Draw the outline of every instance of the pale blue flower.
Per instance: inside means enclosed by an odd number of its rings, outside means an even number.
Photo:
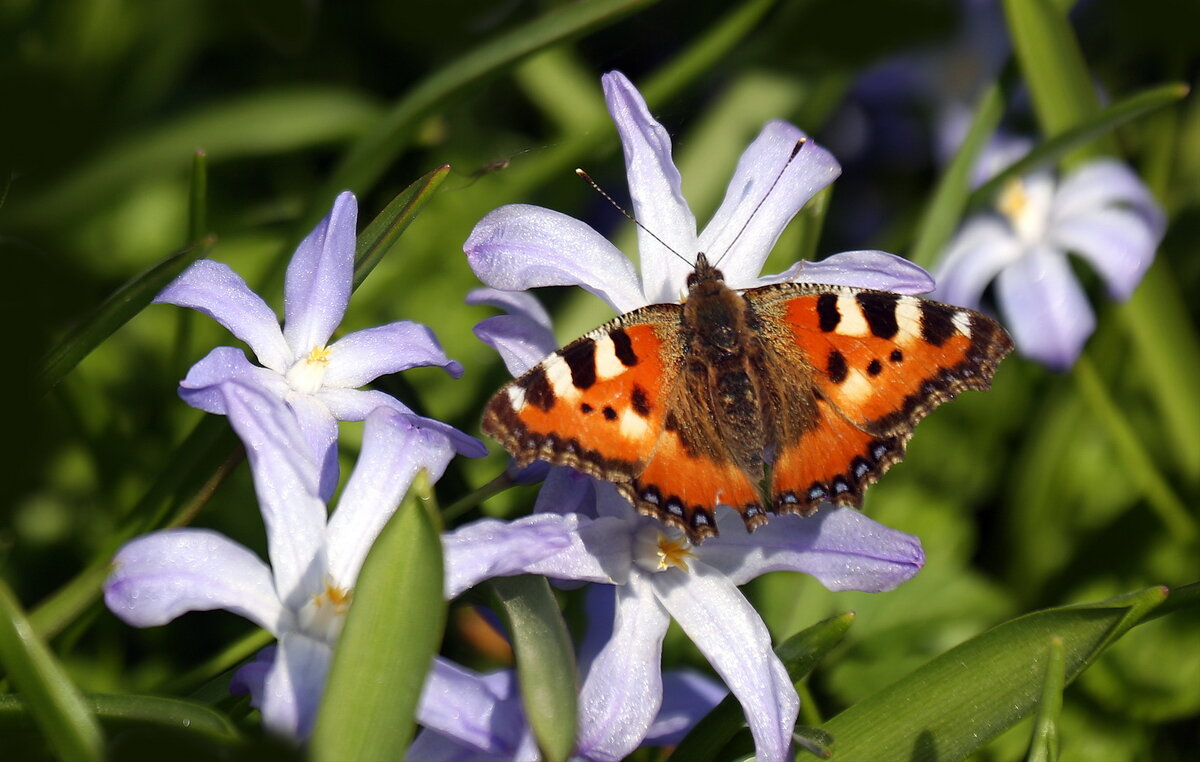
[[[318,493],[318,465],[293,414],[281,400],[259,388],[231,380],[215,390],[246,449],[265,526],[270,565],[247,548],[212,530],[193,528],[165,530],[134,539],[119,550],[104,590],[108,608],[130,625],[142,627],[162,625],[189,611],[224,609],[242,615],[275,635],[279,643],[246,668],[237,681],[250,692],[267,728],[286,736],[303,739],[310,731],[321,696],[333,648],[340,633],[364,557],[420,469],[437,481],[455,452],[443,426],[429,427],[426,419],[381,406],[366,417],[361,454],[331,516]]]
[[[345,313],[352,288],[357,207],[354,195],[346,191],[337,198],[331,211],[298,246],[286,272],[283,327],[272,309],[229,266],[207,259],[194,263],[155,298],[155,302],[190,307],[212,317],[249,346],[261,365],[251,364],[241,349],[220,346],[194,365],[180,385],[180,396],[190,405],[212,413],[227,414],[218,384],[232,379],[260,387],[291,407],[321,468],[320,494],[328,500],[337,484],[337,420],[360,421],[380,405],[411,416],[411,411],[391,396],[380,391],[359,389],[379,376],[419,366],[437,365],[456,377],[462,374],[461,365],[447,358],[430,330],[421,324],[402,321],[351,333],[329,343]],[[462,454],[477,458],[487,453],[482,443],[440,422],[426,418],[424,426],[442,431]]]
[[[1055,369],[1066,369],[1074,363],[1095,326],[1094,313],[1068,262],[1068,254],[1077,254],[1090,264],[1104,280],[1111,299],[1127,300],[1150,265],[1165,228],[1165,216],[1142,182],[1125,164],[1107,158],[1081,165],[1060,180],[1048,169],[1011,182],[999,196],[995,212],[977,215],[966,222],[949,246],[936,271],[937,287],[934,297],[965,307],[979,308],[985,288],[995,280],[995,296],[1002,319],[1022,354]]]
[[[831,154],[811,140],[791,159],[803,131],[782,121],[769,122],[740,159],[723,202],[703,231],[697,234],[695,218],[682,195],[679,172],[672,161],[669,134],[651,115],[638,90],[618,71],[603,77],[606,101],[623,143],[633,212],[644,228],[639,228],[640,275],[630,260],[595,230],[579,220],[545,208],[515,203],[495,210],[479,221],[464,246],[470,265],[483,284],[509,292],[550,285],[578,285],[604,299],[615,310],[622,313],[652,303],[680,301],[695,256],[703,251],[719,266],[729,287],[738,289],[791,280],[862,287],[908,293],[930,291],[934,282],[924,270],[898,257],[878,251],[844,252],[820,262],[798,262],[780,275],[760,276],[762,265],[787,224],[807,201],[836,178],[841,170]],[[669,250],[654,237],[660,238],[684,259]]]
[[[772,648],[770,635],[757,612],[737,587],[762,574],[783,569],[811,574],[829,589],[879,591],[893,588],[919,571],[925,559],[917,538],[880,525],[852,509],[825,509],[810,517],[778,516],[751,536],[735,512],[722,508],[717,515],[720,535],[694,547],[677,531],[636,513],[611,485],[587,477],[585,482],[595,493],[595,519],[579,513],[543,513],[509,524],[497,521],[478,522],[445,537],[446,595],[452,598],[484,578],[524,573],[616,586],[612,635],[591,659],[592,646],[580,660],[589,665],[581,690],[578,746],[593,760],[620,760],[643,743],[663,703],[662,642],[670,620],[674,618],[741,702],[761,761],[786,759],[799,705],[798,695]],[[479,548],[496,548],[479,560]]]

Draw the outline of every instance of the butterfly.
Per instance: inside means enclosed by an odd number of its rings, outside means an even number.
[[[987,390],[999,361],[1014,348],[1010,337],[994,319],[980,313],[918,297],[858,288],[789,282],[741,290],[729,289],[720,271],[701,252],[688,279],[684,302],[653,304],[627,313],[571,342],[498,391],[485,407],[482,427],[523,466],[537,460],[568,466],[611,483],[638,511],[684,531],[694,543],[717,534],[715,508],[724,504],[738,511],[751,531],[766,523],[769,513],[811,515],[823,501],[859,508],[865,489],[902,458],[916,423],[938,405],[966,389]]]

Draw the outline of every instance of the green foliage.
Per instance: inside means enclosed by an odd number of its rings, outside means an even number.
[[[1100,320],[1080,365],[1058,376],[1015,356],[1002,364],[992,392],[967,394],[920,424],[906,459],[871,490],[865,510],[875,519],[921,537],[928,563],[913,580],[888,594],[831,593],[810,579],[779,572],[744,587],[768,624],[804,700],[796,745],[837,759],[1128,760],[1189,758],[1200,708],[1200,563],[1200,405],[1196,290],[1200,287],[1200,100],[1196,99],[1195,7],[1100,0],[1066,14],[1063,1],[1004,0],[1012,59],[997,73],[953,47],[966,10],[907,0],[854,10],[839,1],[686,3],[680,0],[435,4],[125,2],[56,4],[8,3],[0,11],[6,131],[0,163],[0,242],[12,295],[5,299],[16,388],[0,525],[0,733],[22,756],[86,760],[146,756],[163,745],[231,759],[403,757],[425,670],[437,649],[482,672],[504,661],[444,613],[439,529],[486,516],[522,516],[534,494],[500,479],[504,457],[454,463],[436,488],[441,505],[410,494],[371,552],[358,583],[312,744],[300,750],[265,736],[247,699],[228,695],[229,676],[270,639],[224,613],[190,614],[160,629],[130,630],[102,608],[100,589],[119,544],[150,530],[187,525],[212,527],[265,554],[263,535],[240,450],[224,419],[196,413],[179,402],[174,388],[191,363],[230,338],[209,320],[149,301],[196,257],[226,261],[279,307],[283,263],[336,193],[349,187],[361,200],[356,290],[343,331],[404,319],[426,323],[467,373],[459,381],[419,368],[387,387],[411,407],[477,434],[480,409],[506,373],[470,328],[492,311],[462,303],[475,281],[460,250],[475,221],[503,203],[536,203],[584,218],[602,230],[622,223],[571,171],[581,165],[619,200],[626,197],[618,143],[601,98],[598,75],[616,67],[630,75],[671,133],[687,196],[701,223],[718,205],[740,152],[767,119],[791,119],[843,161],[845,175],[783,234],[767,270],[846,249],[887,248],[932,268],[965,215],[990,208],[995,191],[1016,173],[1099,154],[1121,156],[1143,175],[1169,217],[1156,263],[1128,303],[1112,305],[1086,267],[1079,268]],[[545,759],[568,758],[575,732],[577,682],[571,636],[580,595],[525,578],[494,582],[490,602],[507,627],[526,711]],[[738,759],[752,753],[737,701],[725,700],[677,749],[676,759]],[[864,79],[876,64],[903,65],[921,49],[938,60],[937,96],[902,92],[884,109]],[[1037,125],[1038,143],[1011,171],[979,187],[971,172],[996,129]],[[543,295],[564,341],[611,316],[589,295],[552,289]],[[939,111],[953,100],[969,112],[966,137],[946,160],[932,156]],[[695,647],[673,631],[664,645],[664,664],[708,669]],[[634,231],[627,224],[611,237],[634,254]],[[342,473],[349,472],[357,447],[342,446]]]

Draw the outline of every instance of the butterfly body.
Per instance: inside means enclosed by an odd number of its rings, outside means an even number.
[[[506,447],[521,466],[540,459],[608,480],[641,512],[683,529],[695,542],[716,534],[715,508],[719,503],[737,509],[751,530],[766,522],[769,513],[814,513],[821,501],[859,506],[864,489],[902,456],[915,423],[937,405],[965,389],[987,389],[997,363],[1013,346],[1001,327],[985,315],[910,296],[818,284],[784,283],[737,291],[727,287],[720,272],[700,253],[683,304],[655,304],[627,313],[567,345],[500,390],[486,406],[482,428]]]

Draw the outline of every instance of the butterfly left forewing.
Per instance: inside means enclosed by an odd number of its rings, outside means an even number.
[[[678,305],[663,304],[644,308],[611,321],[551,354],[528,372],[498,390],[485,409],[482,429],[501,443],[521,466],[537,460],[573,467],[598,478],[616,482],[629,481],[643,469],[655,445],[665,414],[664,396],[672,388],[679,371],[679,360],[670,350],[678,322]]]
[[[746,292],[769,328],[763,335],[773,357],[790,357],[784,364],[802,367],[807,391],[786,382],[780,406],[807,409],[798,426],[794,416],[781,416],[772,476],[773,508],[785,512],[810,513],[822,499],[845,505],[860,505],[863,490],[901,457],[914,425],[932,409],[966,389],[987,389],[999,361],[1013,348],[1010,338],[995,321],[979,313],[916,297],[866,290],[799,284],[779,284]]]

